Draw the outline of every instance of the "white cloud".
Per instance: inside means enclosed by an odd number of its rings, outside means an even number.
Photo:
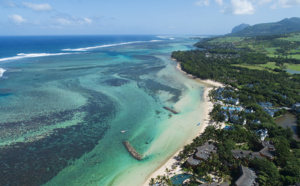
[[[82,25],[91,24],[93,21],[90,19],[85,17],[85,18],[69,17],[59,17],[55,19],[57,20],[56,21],[61,25]]]
[[[26,19],[19,15],[15,14],[7,16],[16,24],[20,24],[26,22]]]
[[[254,13],[254,8],[251,2],[247,0],[231,0],[231,8],[230,8],[232,13],[237,15],[252,14]]]
[[[199,0],[194,3],[198,6],[202,6],[200,7],[205,6],[209,6],[210,4],[210,0]],[[222,4],[223,6],[223,0],[214,0],[217,4],[221,6]]]
[[[26,2],[21,3],[27,8],[31,9],[35,11],[50,11],[54,9],[51,7],[52,6],[46,3],[42,4],[37,4]]]
[[[273,0],[259,0],[258,3],[260,5],[271,3]]]
[[[83,18],[86,23],[91,24],[92,22],[92,20],[88,18]]]
[[[201,6],[209,6],[210,4],[210,0],[200,0],[196,2],[196,5]]]
[[[270,7],[274,9],[279,8],[287,8],[295,6],[300,5],[300,0],[277,0],[277,2],[276,2]]]
[[[71,25],[74,23],[70,20],[65,18],[59,18],[58,17],[57,22],[63,25]]]
[[[223,0],[215,0],[216,3],[221,6],[222,4],[223,6]]]

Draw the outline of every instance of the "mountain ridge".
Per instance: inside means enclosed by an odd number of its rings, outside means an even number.
[[[236,32],[224,35],[226,36],[231,36],[244,37],[248,37],[262,35],[269,35],[282,34],[289,33],[293,32],[300,31],[300,18],[296,17],[291,17],[293,18],[286,18],[282,20],[277,22],[267,23],[262,23],[251,26],[249,26],[237,32]]]

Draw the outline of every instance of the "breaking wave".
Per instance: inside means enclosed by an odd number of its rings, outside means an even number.
[[[0,78],[1,78],[6,70],[2,68],[0,68]]]
[[[26,58],[42,57],[49,56],[51,56],[66,55],[71,53],[32,53],[28,54],[20,53],[18,54],[16,55],[18,56],[4,58],[0,58],[0,62],[14,60]]]
[[[126,42],[114,44],[100,45],[98,46],[88,47],[73,49],[68,48],[66,49],[62,49],[62,51],[76,51],[78,52],[92,50],[102,48],[104,48],[118,46],[132,44],[147,42],[156,42],[161,40],[152,40],[150,41],[138,41]]]

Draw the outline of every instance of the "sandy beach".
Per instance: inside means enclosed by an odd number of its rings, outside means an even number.
[[[189,74],[182,70],[180,62],[179,62],[175,59],[173,58],[171,59],[177,62],[177,64],[176,68],[181,72],[194,79],[202,84],[206,85],[210,87],[224,87],[224,84],[220,83],[221,82],[214,81],[209,79],[205,80],[198,78],[190,74]],[[206,101],[205,99],[204,101]]]
[[[204,80],[197,78],[192,75],[188,74],[181,69],[181,64],[174,59],[173,60],[177,62],[177,69],[191,78],[205,86],[204,91],[203,97],[205,109],[205,113],[204,114],[205,116],[199,128],[198,134],[196,135],[199,135],[204,132],[206,127],[209,125],[210,119],[209,113],[210,113],[213,108],[213,104],[210,100],[209,96],[209,92],[214,88],[212,87],[220,87],[218,86],[224,87],[224,85],[218,82],[217,82],[210,80]],[[151,174],[143,185],[145,186],[149,185],[151,178],[155,178],[159,175],[166,175],[166,169],[170,170],[169,175],[171,176],[175,174],[180,174],[183,172],[182,171],[178,165],[175,169],[172,169],[172,165],[178,162],[175,157],[183,150],[183,147],[173,155],[159,168],[154,172]],[[190,141],[185,144],[189,144],[193,141]]]

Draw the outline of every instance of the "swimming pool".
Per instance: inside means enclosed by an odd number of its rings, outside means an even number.
[[[226,109],[230,110],[234,110],[241,111],[241,108],[237,107],[222,107],[224,110],[228,110]]]
[[[175,185],[181,185],[185,180],[190,178],[192,175],[190,174],[181,174],[171,177],[172,184]]]

